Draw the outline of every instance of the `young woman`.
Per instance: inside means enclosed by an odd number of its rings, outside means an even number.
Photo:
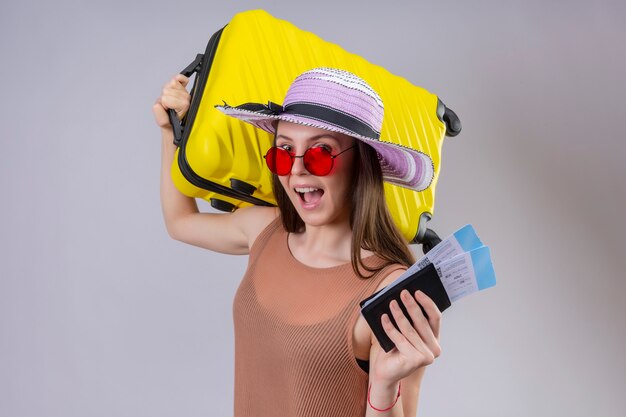
[[[425,189],[433,178],[432,163],[427,155],[379,139],[384,110],[382,100],[366,82],[350,72],[321,67],[301,74],[292,84],[282,105],[245,104],[237,107],[217,106],[222,112],[274,134],[276,141],[264,157],[271,172],[278,208],[248,207],[229,214],[199,213],[194,199],[183,196],[174,186],[169,173],[175,149],[166,110],[174,108],[181,119],[189,108],[188,79],[179,74],[165,85],[152,110],[162,131],[161,199],[166,228],[172,238],[207,249],[228,254],[249,254],[249,266],[234,299],[235,345],[235,417],[302,416],[415,416],[423,371],[441,352],[438,341],[441,315],[433,301],[421,292],[401,294],[413,326],[394,301],[389,305],[399,331],[384,314],[381,324],[396,347],[386,354],[359,313],[358,302],[395,280],[414,260],[406,242],[395,226],[386,208],[383,181],[417,190]]]

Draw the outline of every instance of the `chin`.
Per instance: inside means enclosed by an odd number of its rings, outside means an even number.
[[[331,223],[331,219],[327,216],[321,213],[304,213],[297,212],[300,216],[305,224],[305,226],[312,226],[317,227],[326,225]]]
[[[340,223],[344,217],[339,208],[319,207],[313,210],[306,210],[300,207],[295,206],[298,214],[303,221],[308,226],[312,226],[316,227]],[[346,213],[344,218],[349,219],[349,213]],[[350,222],[346,219],[346,223]]]

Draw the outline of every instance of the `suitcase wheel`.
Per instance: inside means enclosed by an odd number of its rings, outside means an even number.
[[[210,201],[211,206],[215,209],[218,210],[226,212],[232,212],[236,210],[236,206],[233,204],[226,201],[215,198],[211,198]]]
[[[257,188],[250,184],[243,181],[232,178],[231,177],[230,182],[231,188],[236,191],[238,191],[248,195],[252,195],[256,189]]]

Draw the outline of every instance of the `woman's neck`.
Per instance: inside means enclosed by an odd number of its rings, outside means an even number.
[[[350,262],[351,256],[351,239],[352,233],[348,222],[342,222],[340,223],[317,226],[306,225],[303,233],[290,234],[288,239],[289,247],[294,257],[303,263],[313,267],[331,267]]]

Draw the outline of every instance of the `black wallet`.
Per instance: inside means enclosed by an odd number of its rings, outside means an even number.
[[[419,289],[432,299],[441,312],[451,306],[451,302],[442,283],[434,265],[430,264],[414,273],[392,288],[387,289],[386,287],[375,293],[360,302],[361,312],[383,349],[388,352],[395,347],[394,343],[389,339],[382,326],[381,319],[382,315],[386,313],[395,327],[398,328],[389,307],[389,304],[394,298],[411,324],[412,321],[408,314],[400,297],[400,293],[406,288],[412,296]],[[382,296],[365,307],[364,304],[385,289],[388,290]],[[426,315],[424,309],[420,306],[422,312]]]

